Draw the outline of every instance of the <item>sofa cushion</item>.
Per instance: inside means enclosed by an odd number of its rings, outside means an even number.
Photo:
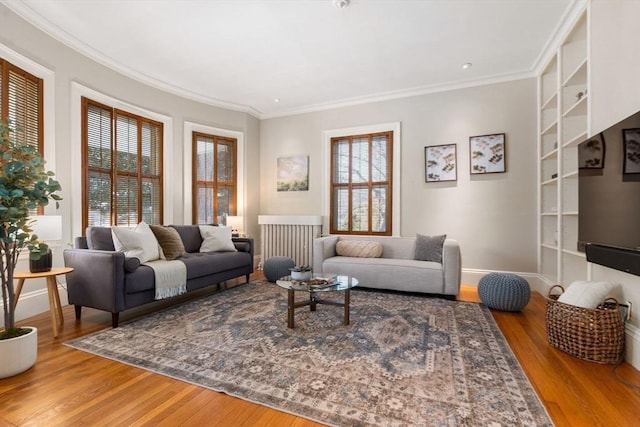
[[[337,255],[342,256],[373,258],[378,258],[382,256],[383,250],[383,245],[379,242],[371,241],[349,240],[339,240],[336,245],[336,251]]]
[[[141,263],[159,259],[159,246],[155,236],[147,223],[141,222],[132,230],[128,228],[115,226],[111,228],[114,245],[117,251],[123,251],[126,257],[134,257],[139,258]]]
[[[203,240],[202,244],[200,248],[200,252],[236,252],[237,250],[232,240],[232,231],[231,227],[219,226],[200,225],[199,227]]]
[[[247,266],[251,261],[251,254],[244,252],[210,252],[208,253],[187,253],[179,259],[187,266],[187,278],[188,280],[221,272]]]
[[[202,243],[202,239],[198,225],[170,225],[170,227],[176,229],[182,240],[186,252],[191,253],[195,253],[199,252]]]
[[[427,236],[419,234],[416,234],[416,238],[414,259],[416,260],[436,262],[441,263],[442,261],[442,255],[444,242],[446,238],[446,235]]]
[[[175,228],[158,225],[149,225],[158,242],[162,251],[161,255],[167,260],[174,260],[184,255],[186,251],[180,235]]]
[[[86,228],[85,232],[87,244],[88,249],[94,250],[98,250],[115,251],[115,247],[113,241],[111,227],[104,227],[92,226]]]

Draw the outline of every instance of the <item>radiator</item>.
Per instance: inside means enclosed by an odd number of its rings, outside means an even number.
[[[261,267],[268,258],[276,256],[284,256],[293,259],[296,265],[311,265],[313,257],[313,239],[321,236],[322,230],[322,216],[311,216],[265,215],[259,215],[258,221],[261,228]]]

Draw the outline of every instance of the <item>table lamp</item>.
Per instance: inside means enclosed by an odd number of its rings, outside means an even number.
[[[227,216],[226,219],[226,226],[231,227],[232,231],[232,236],[234,237],[238,237],[243,227],[243,217],[241,216]]]

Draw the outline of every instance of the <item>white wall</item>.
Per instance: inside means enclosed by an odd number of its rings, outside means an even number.
[[[637,21],[640,16],[640,1],[618,0],[593,0],[590,5],[590,80],[590,106],[591,116],[590,125],[591,135],[595,134],[640,110],[640,33]],[[592,280],[603,280],[622,283],[622,299],[630,300],[634,304],[633,317],[627,324],[627,360],[640,370],[640,277],[624,273],[594,264],[591,273]]]
[[[260,198],[261,214],[279,214],[322,215],[322,186],[328,183],[322,181],[323,131],[393,122],[401,122],[401,155],[400,170],[393,171],[401,183],[401,236],[413,236],[417,233],[430,234],[446,233],[460,242],[464,268],[466,272],[496,270],[533,273],[537,271],[536,248],[536,79],[515,81],[343,108],[327,111],[262,120],[260,137]],[[506,132],[507,174],[470,175],[468,147],[469,136]],[[454,143],[458,146],[458,178],[456,182],[424,183],[424,146]],[[275,168],[278,156],[310,155],[310,189],[306,192],[277,192]]]
[[[252,235],[258,234],[257,217],[259,211],[257,190],[259,143],[259,120],[246,113],[219,108],[196,102],[158,90],[114,72],[56,41],[20,18],[0,3],[0,43],[5,51],[9,50],[46,68],[53,71],[55,80],[55,100],[45,100],[45,105],[52,105],[45,110],[45,124],[52,115],[54,132],[45,129],[45,147],[56,146],[53,153],[45,152],[47,161],[62,186],[60,209],[57,213],[63,216],[63,245],[70,244],[81,225],[72,219],[73,210],[80,206],[79,191],[72,191],[80,185],[75,178],[80,169],[79,158],[74,152],[79,145],[79,116],[74,108],[78,104],[77,91],[73,91],[74,82],[126,104],[167,117],[171,124],[171,131],[165,144],[165,166],[170,176],[165,187],[168,209],[164,214],[171,223],[182,223],[184,209],[191,201],[185,199],[184,188],[192,177],[185,175],[183,152],[183,122],[187,121],[217,128],[243,133],[245,146],[244,177],[246,185],[243,215],[248,225],[246,232]],[[45,281],[30,280],[26,282],[16,313],[19,319],[48,310]],[[61,266],[64,246],[54,251],[54,266]],[[18,268],[23,269],[29,268],[26,263],[21,263]],[[64,288],[61,297],[65,301]]]

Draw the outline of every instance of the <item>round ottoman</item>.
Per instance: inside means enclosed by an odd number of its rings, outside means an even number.
[[[295,262],[291,258],[280,256],[275,256],[267,259],[264,263],[263,268],[263,272],[265,276],[268,281],[273,282],[284,276],[290,275],[290,268],[295,267]]]
[[[482,302],[487,306],[491,308],[503,311],[519,311],[525,307],[530,299],[530,288],[528,282],[523,278],[517,275],[508,273],[490,273],[480,279],[478,286],[478,294]]]

